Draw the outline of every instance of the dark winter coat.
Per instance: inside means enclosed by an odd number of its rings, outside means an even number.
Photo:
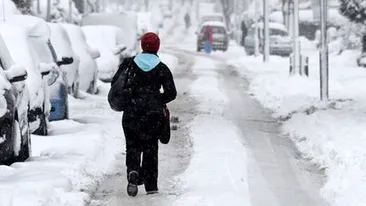
[[[144,53],[138,55],[135,57],[125,59],[119,68],[112,80],[112,84],[116,81],[118,77],[122,72],[129,65],[133,67],[134,72],[136,75],[133,79],[133,90],[131,102],[124,112],[122,121],[124,130],[134,131],[136,137],[125,137],[127,138],[154,139],[158,138],[161,132],[163,117],[163,106],[176,98],[177,93],[172,74],[168,67],[160,61],[157,55],[153,54]],[[163,93],[159,92],[162,87],[163,89]]]

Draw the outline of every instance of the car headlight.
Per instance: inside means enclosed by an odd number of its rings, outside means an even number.
[[[59,71],[58,71],[54,69],[52,70],[51,70],[49,75],[48,76],[48,84],[49,86],[55,83],[60,74]]]

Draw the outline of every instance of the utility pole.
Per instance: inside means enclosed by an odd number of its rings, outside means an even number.
[[[83,2],[84,6],[84,15],[89,13],[88,2],[88,0],[83,0],[84,4]]]
[[[254,0],[255,6],[255,30],[254,45],[255,43],[254,48],[254,52],[255,56],[258,56],[259,54],[259,34],[260,36],[259,28],[260,30],[259,25],[259,5],[258,0]]]
[[[51,19],[51,0],[47,0],[47,14],[46,18],[49,23]]]
[[[293,54],[292,59],[293,57],[292,66],[292,70],[291,75],[299,74],[301,73],[300,68],[300,62],[301,54],[299,36],[299,0],[292,0],[290,8],[292,9],[292,18],[293,16],[292,23],[292,30],[293,50]]]
[[[73,21],[73,6],[72,8],[73,4],[72,6],[73,1],[71,0],[69,0],[69,23],[72,23]]]
[[[328,55],[328,45],[327,28],[327,24],[328,14],[327,9],[328,5],[327,4],[327,0],[320,0],[320,11],[321,39],[320,60],[320,96],[321,100],[325,101],[329,100],[329,74]]]
[[[269,0],[264,0],[263,8],[264,20],[264,26],[263,31],[264,35],[263,50],[263,61],[268,63],[270,55],[270,50],[269,33]]]
[[[41,14],[40,1],[41,0],[37,0],[37,14],[40,15]]]

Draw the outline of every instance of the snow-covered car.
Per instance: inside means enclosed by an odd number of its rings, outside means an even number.
[[[41,67],[49,68],[51,74],[48,76],[49,94],[46,95],[47,102],[49,98],[51,104],[50,107],[43,106],[43,114],[40,126],[36,132],[37,134],[48,135],[48,120],[59,120],[68,118],[67,80],[66,73],[58,66],[60,65],[69,63],[69,61],[62,61],[58,62],[54,59],[52,54],[53,50],[50,40],[50,28],[47,23],[47,22],[40,18],[28,15],[15,15],[8,18],[6,22],[22,27],[27,30],[28,37],[27,40],[28,45],[32,48],[35,58]],[[48,118],[43,117],[49,114]]]
[[[6,46],[9,50],[11,56],[15,63],[16,64],[26,69],[28,76],[26,82],[28,89],[30,98],[28,119],[30,127],[30,132],[42,135],[46,135],[47,133],[48,120],[50,104],[48,96],[47,81],[48,83],[48,75],[52,68],[46,66],[38,61],[33,48],[28,44],[28,32],[25,28],[13,25],[12,23],[6,22],[2,22],[0,25],[1,28],[0,33],[4,41]]]
[[[287,28],[283,24],[271,22],[269,23],[270,47],[270,54],[275,55],[285,56],[289,56],[292,52],[292,42],[291,38],[288,33]],[[255,52],[255,29],[256,27],[254,23],[250,28],[247,36],[245,39],[244,46],[245,50],[248,55],[253,55]],[[264,24],[259,22],[257,26],[258,30],[257,35],[258,33],[259,52],[262,53],[263,47],[262,45],[263,41]]]
[[[48,23],[51,29],[51,42],[55,50],[58,62],[62,61],[62,59],[73,58],[73,63],[66,65],[61,65],[61,69],[65,70],[67,74],[68,86],[68,92],[75,97],[77,97],[79,88],[79,70],[80,58],[76,54],[72,48],[71,41],[66,30],[60,24],[54,23]]]
[[[205,43],[204,39],[205,31],[210,27],[212,28],[213,36],[213,41],[212,48],[214,51],[218,50],[227,51],[229,43],[228,44],[229,40],[228,32],[224,23],[220,22],[216,22],[215,21],[211,22],[207,22],[203,23],[201,27],[197,36],[197,51],[199,52],[204,49],[204,45]]]
[[[28,122],[29,98],[28,88],[25,82],[27,75],[26,69],[20,66],[15,64],[7,47],[2,37],[0,35],[0,164],[10,164],[15,161],[24,161],[31,155],[30,130]]]
[[[85,35],[81,28],[81,27],[71,24],[61,24],[66,30],[71,41],[71,44],[74,51],[79,58],[80,63],[79,64],[79,88],[81,91],[85,91],[91,94],[95,94],[97,91],[98,69],[96,59],[100,58],[100,52],[96,49],[92,48],[87,44]]]
[[[136,12],[126,11],[118,13],[91,13],[83,17],[82,22],[82,26],[104,25],[115,26],[120,28],[123,32],[123,36],[124,42],[126,47],[132,51],[131,56],[135,55],[139,48],[139,38],[137,22],[137,16]]]
[[[101,57],[97,59],[98,67],[98,71],[99,79],[105,82],[110,82],[117,71],[120,64],[124,58],[128,57],[128,53],[124,53],[127,48],[124,41],[123,32],[120,28],[113,26],[84,26],[82,28],[85,34],[88,44],[94,48],[98,49],[101,55]]]

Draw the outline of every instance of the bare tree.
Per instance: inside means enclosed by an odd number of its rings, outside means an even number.
[[[220,0],[220,1],[222,5],[223,12],[226,22],[228,29],[229,27],[230,22],[230,18],[231,14],[235,11],[233,3],[235,1],[229,0]]]
[[[24,14],[31,14],[33,13],[31,9],[32,7],[32,0],[13,0],[13,1],[19,10]]]

